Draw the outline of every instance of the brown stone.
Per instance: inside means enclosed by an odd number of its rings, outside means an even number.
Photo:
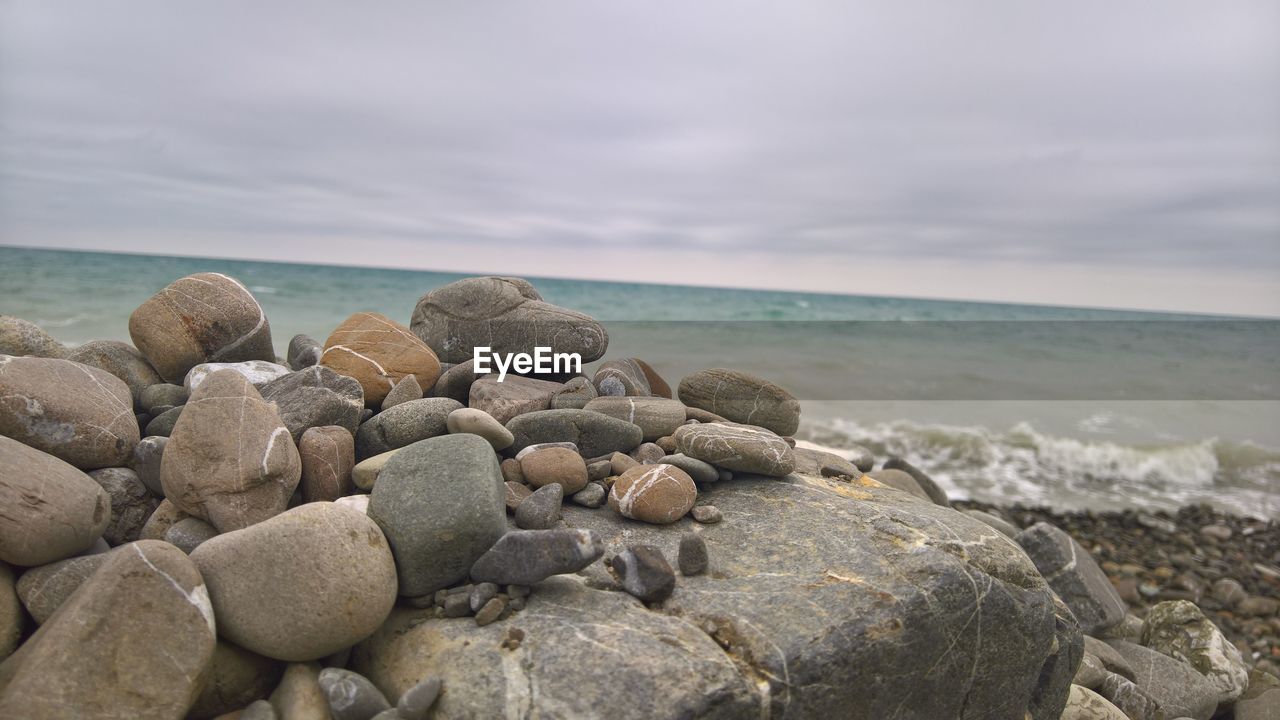
[[[355,447],[353,435],[344,428],[338,426],[311,427],[302,434],[299,450],[301,465],[301,488],[304,502],[331,501],[353,492],[352,470],[355,463]]]
[[[0,355],[28,356],[65,359],[69,353],[68,349],[49,334],[33,323],[13,316],[0,315]]]
[[[244,285],[230,277],[217,273],[200,273],[176,280],[139,306],[130,317],[129,330],[133,343],[166,382],[182,384],[188,371],[197,364],[208,362],[238,362],[252,360],[276,361],[269,324],[260,305]]]
[[[577,492],[585,487],[588,481],[586,464],[582,457],[576,452],[567,448],[551,447],[536,450],[519,459],[521,471],[527,483],[535,489],[554,483],[560,484],[566,496]]]
[[[563,388],[563,384],[542,380],[508,375],[500,383],[496,376],[485,376],[475,381],[470,388],[468,406],[487,412],[503,425],[518,415],[539,410],[549,409],[552,397]]]
[[[22,607],[16,589],[13,570],[5,563],[0,562],[0,660],[7,658],[15,649],[22,634],[25,624],[25,619]]]
[[[149,517],[139,533],[139,539],[162,540],[170,527],[178,522],[192,516],[181,510],[168,499],[163,499]]]
[[[635,357],[633,360],[643,373],[649,385],[650,395],[669,399],[673,398],[673,393],[671,388],[667,382],[660,376],[654,368],[645,361]]]
[[[284,670],[284,664],[244,649],[227,641],[218,640],[207,676],[200,693],[186,717],[190,720],[203,720],[242,708],[257,700],[267,698],[279,682]]]
[[[79,346],[72,351],[67,359],[94,367],[109,373],[123,381],[130,388],[135,407],[141,408],[142,393],[149,387],[163,382],[160,376],[137,349],[127,343],[107,340],[94,340]]]
[[[37,720],[69,717],[68,709],[75,708],[75,717],[109,717],[166,720],[182,718],[195,700],[212,659],[216,640],[213,612],[200,574],[182,551],[159,541],[139,541],[112,550],[98,573],[93,574],[23,646],[0,666],[0,717]]]
[[[331,716],[327,698],[319,685],[320,665],[314,662],[292,663],[287,666],[280,683],[270,697],[271,704],[275,710],[278,720],[329,720]]]
[[[102,535],[111,518],[111,502],[108,493],[86,474],[63,461],[6,437],[0,436],[0,560],[20,566],[36,566],[56,561],[86,550]]]
[[[679,468],[666,464],[655,464],[635,467],[625,472],[614,482],[608,497],[609,507],[625,517],[655,524],[668,524],[680,519],[694,506],[697,496],[697,488],[690,476]]]
[[[141,435],[133,411],[133,399],[127,384],[105,371],[67,360],[43,358],[0,356],[0,434],[57,457],[81,469],[90,469],[126,465]]]
[[[506,509],[510,512],[514,512],[523,500],[534,493],[527,485],[509,481],[504,483],[505,487],[505,501]]]
[[[440,363],[434,352],[406,327],[380,314],[369,312],[361,312],[352,315],[337,327],[325,342],[320,364],[358,380],[364,389],[366,406],[377,409],[398,381],[408,375],[414,375],[421,388],[433,387],[441,372]]]
[[[504,481],[523,484],[525,480],[519,461],[514,458],[505,458],[500,465]]]
[[[221,532],[240,529],[283,512],[300,479],[301,464],[297,448],[273,405],[264,401],[258,391],[242,376],[228,369],[211,374],[194,392],[174,428],[161,461],[161,480],[166,496],[178,508],[215,526]]]

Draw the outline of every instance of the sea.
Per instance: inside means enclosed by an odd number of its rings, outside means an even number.
[[[1280,320],[831,294],[606,282],[530,277],[545,301],[586,313],[603,323],[611,338],[606,358],[641,357],[675,386],[683,375],[707,367],[731,367],[769,378],[798,396],[803,409],[798,442],[848,456],[860,445],[880,457],[899,454],[929,472],[954,498],[1072,510],[1174,510],[1189,503],[1207,503],[1236,514],[1280,519]],[[128,340],[128,317],[138,305],[176,278],[205,270],[231,275],[249,288],[265,310],[279,355],[299,332],[322,340],[353,311],[377,311],[407,325],[421,295],[465,275],[427,271],[0,247],[0,313],[31,320],[69,346],[95,339]]]

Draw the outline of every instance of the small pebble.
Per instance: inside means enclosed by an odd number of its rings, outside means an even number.
[[[700,505],[694,507],[691,512],[693,519],[697,522],[705,524],[713,524],[721,522],[723,518],[721,511],[715,505]]]
[[[318,682],[327,700],[334,720],[366,720],[391,707],[380,691],[365,677],[357,673],[342,669],[330,667],[320,671]]]
[[[513,627],[508,629],[508,632],[501,645],[502,648],[508,650],[514,650],[519,648],[525,637],[524,631],[518,628]],[[515,601],[513,599],[511,606],[514,608]]]
[[[533,490],[526,485],[508,481],[504,483],[505,487],[505,503],[506,507],[509,512],[515,512],[516,510],[523,501],[533,494]]]
[[[406,602],[412,607],[420,609],[434,607],[439,605],[434,594],[418,596],[407,597]]]
[[[499,597],[494,597],[485,604],[475,616],[475,621],[478,626],[485,626],[497,620],[502,613],[507,609],[507,601]]]
[[[525,481],[519,461],[513,458],[507,458],[501,461],[500,466],[504,481],[514,483],[523,484]]]
[[[560,516],[560,511],[564,493],[563,486],[558,483],[551,483],[540,488],[521,501],[515,512],[515,523],[520,529],[531,530],[544,530],[554,527]]]
[[[698,575],[704,572],[708,565],[708,552],[705,542],[701,536],[695,533],[684,533],[681,538],[678,551],[678,564],[681,574],[687,576]]]
[[[676,448],[676,444],[674,436],[667,435],[659,438],[654,442],[667,454],[671,454],[675,452]]]
[[[610,457],[612,471],[612,475],[618,476],[630,469],[638,466],[640,463],[630,456],[620,452],[615,452]]]
[[[469,605],[472,612],[478,612],[481,608],[498,594],[498,586],[494,583],[483,582],[475,584],[472,589],[469,595]]]
[[[510,584],[506,586],[506,593],[512,598],[525,598],[530,594],[531,590],[530,586],[526,585]]]
[[[445,618],[453,618],[464,617],[471,614],[470,604],[468,595],[459,593],[457,594],[451,594],[446,597],[443,607]]]
[[[588,481],[599,481],[610,475],[612,471],[612,463],[606,459],[604,460],[599,460],[587,463]]]
[[[380,407],[384,411],[403,403],[421,399],[424,392],[414,374],[408,374],[395,384],[385,397]]]
[[[402,694],[397,703],[396,709],[403,720],[425,720],[430,707],[434,704],[440,693],[442,685],[441,679],[437,677],[431,677],[421,681]]]
[[[674,572],[659,549],[650,545],[632,545],[609,561],[609,568],[620,581],[625,591],[646,603],[655,603],[667,599],[674,592],[675,581]]]
[[[607,493],[603,485],[596,482],[590,482],[585,488],[574,494],[571,498],[573,502],[579,505],[590,508],[597,508],[604,504]]]
[[[630,453],[630,456],[640,464],[654,464],[660,462],[667,453],[658,445],[651,442],[647,442],[642,444]]]

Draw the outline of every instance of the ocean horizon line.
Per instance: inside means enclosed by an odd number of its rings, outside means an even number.
[[[1184,316],[1202,319],[1280,319],[1280,315],[1228,313],[1167,309],[1132,308],[1104,305],[1089,305],[934,297],[911,295],[898,295],[752,287],[747,286],[657,282],[653,281],[621,280],[521,273],[518,277],[536,280],[563,281],[610,285],[631,285],[651,287],[684,288],[834,297],[1000,307],[1010,308],[1017,307],[1065,310],[1097,311],[1142,314]],[[377,264],[284,260],[198,254],[166,253],[62,247],[40,247],[0,241],[0,248],[39,252],[158,258],[255,263],[332,268],[346,268],[411,273],[432,273],[464,277],[492,275],[499,276],[516,276],[510,273],[456,270],[421,266],[399,267]]]

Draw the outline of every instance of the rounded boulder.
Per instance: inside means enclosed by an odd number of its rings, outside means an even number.
[[[355,644],[375,631],[391,611],[396,595],[396,571],[390,547],[376,524],[363,514],[334,503],[308,503],[247,528],[225,533],[203,542],[190,556],[206,581],[221,636],[260,655],[287,661],[316,660]]]

